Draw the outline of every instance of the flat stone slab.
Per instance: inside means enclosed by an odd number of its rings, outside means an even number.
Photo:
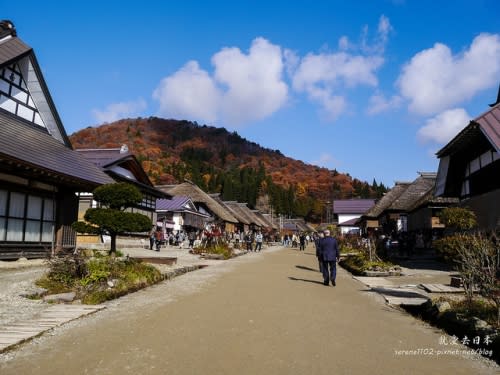
[[[377,277],[357,276],[353,276],[353,278],[361,282],[367,286],[369,287],[382,286],[392,286],[394,285],[391,281],[381,277]]]
[[[383,296],[387,303],[394,305],[420,305],[427,302],[429,298],[417,289],[411,288],[402,288],[376,287],[371,289]]]
[[[175,257],[164,257],[160,256],[156,257],[136,256],[134,256],[129,258],[133,259],[148,263],[157,264],[175,265],[177,262],[177,258]]]
[[[17,322],[11,325],[0,327],[0,353],[1,353],[16,345],[33,338],[53,328],[83,316],[88,315],[105,308],[105,305],[68,305],[62,304],[50,306],[33,319]]]
[[[442,284],[420,284],[427,292],[434,293],[464,293],[464,288],[462,287],[456,287],[448,285]]]

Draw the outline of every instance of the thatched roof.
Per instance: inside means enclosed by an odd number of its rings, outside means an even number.
[[[421,207],[425,206],[430,207],[428,206],[439,207],[445,207],[455,205],[459,203],[459,198],[453,197],[443,197],[439,196],[439,197],[434,196],[435,187],[430,189],[408,209],[408,213],[409,212],[413,211]]]
[[[276,224],[271,222],[271,218],[265,215],[264,214],[257,210],[252,210],[252,211],[260,220],[264,225],[263,226],[270,229],[278,229],[278,225]]]
[[[271,216],[271,214],[266,214],[259,212],[260,215],[270,224],[273,229],[279,229],[279,226],[277,222],[276,221],[278,220],[273,220]]]
[[[399,196],[395,198],[391,204],[387,209],[392,210],[404,211],[408,211],[415,203],[417,201],[428,192],[434,188],[436,179],[436,173],[429,173],[419,172],[420,176],[409,185]]]
[[[316,230],[306,223],[304,219],[300,218],[295,218],[297,219],[284,219],[283,226],[284,230],[295,230],[303,232],[315,231]]]
[[[155,187],[173,196],[181,195],[189,197],[195,204],[200,203],[207,207],[213,215],[226,222],[233,223],[238,223],[238,220],[219,203],[216,200],[193,183],[187,181],[178,185],[160,185]]]
[[[243,223],[248,224],[253,224],[258,226],[262,226],[260,221],[247,206],[246,203],[241,203],[234,201],[224,201],[224,203],[231,211],[235,216],[235,217],[240,218]]]
[[[395,186],[390,190],[369,210],[362,217],[374,218],[378,218],[385,210],[389,208],[394,201],[410,186],[410,182],[396,182]]]

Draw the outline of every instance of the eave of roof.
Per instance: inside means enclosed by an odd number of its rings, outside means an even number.
[[[496,151],[500,153],[500,103],[497,103],[496,105],[473,120],[463,129],[448,143],[436,153],[437,157],[441,158],[454,152],[458,149],[471,142],[473,138],[477,136],[479,132],[486,137]]]
[[[8,160],[44,170],[83,184],[96,187],[102,184],[115,182],[109,176],[93,164],[89,162],[76,152],[66,146],[54,138],[44,129],[38,128],[27,122],[5,111],[0,109],[0,158]]]

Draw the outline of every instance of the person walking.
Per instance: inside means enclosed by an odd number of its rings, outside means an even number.
[[[161,229],[159,228],[158,227],[155,233],[155,235],[156,251],[158,251],[159,253],[160,250],[163,234]]]
[[[306,240],[305,235],[304,233],[301,233],[299,237],[299,246],[300,244],[299,250],[301,251],[305,251],[305,244]]]
[[[259,230],[255,236],[255,240],[256,244],[255,247],[255,251],[259,251],[259,253],[262,249],[263,236],[261,232]]]
[[[253,251],[252,248],[252,235],[250,231],[248,231],[244,237],[246,245],[246,250],[249,251]]]
[[[324,283],[325,286],[328,285],[331,280],[332,286],[336,286],[336,263],[340,257],[338,246],[336,239],[330,236],[330,231],[325,229],[324,233],[325,237],[321,240],[319,245],[320,247],[319,252],[322,260],[322,264],[321,264]]]
[[[319,268],[319,272],[323,273],[322,272],[322,259],[320,253],[320,244],[324,236],[323,232],[320,232],[317,236],[314,241],[315,242],[316,256],[318,260]]]
[[[153,250],[153,247],[155,243],[155,238],[156,228],[157,227],[153,226],[150,232],[149,237],[150,247],[149,245],[150,250]]]

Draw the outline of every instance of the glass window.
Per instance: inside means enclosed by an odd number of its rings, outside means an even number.
[[[470,172],[471,174],[479,170],[480,168],[480,162],[478,157],[470,162]]]
[[[51,222],[45,222],[43,223],[42,232],[42,242],[51,242],[52,240],[52,229],[54,224]]]
[[[46,220],[54,220],[54,203],[53,199],[44,199],[44,208],[43,219]]]
[[[5,241],[5,239],[6,227],[5,229],[6,219],[4,218],[0,218],[0,241]]]
[[[2,79],[0,79],[0,91],[4,92],[7,95],[9,95],[9,89],[10,85],[5,81]]]
[[[9,210],[9,216],[12,217],[16,217],[20,218],[24,217],[25,198],[25,194],[19,193],[11,192]]]
[[[15,114],[16,112],[17,103],[5,96],[4,95],[0,95],[0,108],[4,108],[3,109]]]
[[[11,96],[18,100],[19,101],[26,104],[27,103],[28,95],[27,93],[15,87],[12,87]]]
[[[462,196],[466,196],[470,195],[470,189],[469,180],[464,180],[462,185],[462,189],[461,194]]]
[[[9,241],[22,241],[23,239],[23,220],[21,219],[9,219],[7,225],[7,236],[6,240]]]
[[[40,240],[40,225],[41,225],[40,221],[27,220],[26,224],[25,237],[25,241],[28,242],[39,242]]]
[[[487,151],[487,152],[481,155],[480,157],[481,167],[483,167],[489,164],[493,161],[492,153],[491,151]]]
[[[33,122],[33,118],[34,112],[33,110],[23,105],[19,104],[18,106],[18,110],[17,115],[31,122]]]
[[[5,216],[6,214],[7,202],[8,192],[5,190],[0,190],[0,216]]]
[[[42,209],[42,198],[33,196],[28,196],[28,203],[27,218],[34,219],[41,219]]]

